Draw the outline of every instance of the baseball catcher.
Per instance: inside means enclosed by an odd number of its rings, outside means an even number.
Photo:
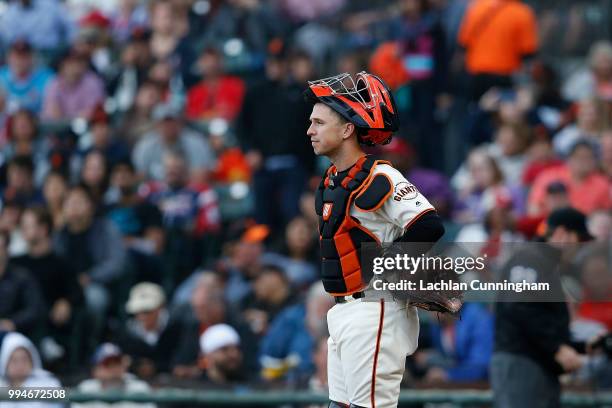
[[[398,112],[392,94],[384,82],[375,75],[362,72],[353,77],[347,73],[310,82],[304,96],[313,104],[308,134],[315,154],[327,156],[332,164],[325,173],[316,194],[316,210],[318,215],[322,264],[322,280],[325,288],[335,299],[336,304],[328,313],[328,375],[330,407],[396,407],[405,366],[405,358],[416,350],[419,330],[417,311],[413,305],[443,312],[457,312],[461,303],[440,294],[406,294],[405,299],[366,301],[364,291],[368,288],[370,273],[362,268],[359,250],[364,243],[374,243],[382,248],[382,243],[404,242],[435,243],[445,231],[435,209],[405,177],[388,162],[374,159],[363,152],[362,145],[382,145],[388,143],[399,126]]]

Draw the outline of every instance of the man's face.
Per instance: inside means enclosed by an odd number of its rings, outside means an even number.
[[[181,122],[176,118],[165,118],[158,123],[158,128],[163,140],[167,144],[174,144],[177,140],[180,134],[181,128]]]
[[[120,382],[126,372],[126,368],[121,356],[109,358],[95,366],[93,373],[94,378],[98,380],[106,383],[115,382]]]
[[[33,60],[31,52],[26,52],[13,50],[9,52],[8,59],[8,63],[12,71],[18,76],[23,76],[28,74],[32,70],[33,64]]]
[[[550,235],[548,239],[549,244],[556,247],[561,249],[565,248],[569,245],[576,244],[580,242],[578,235],[575,231],[568,230],[568,229],[562,226],[557,226]]]
[[[21,219],[21,232],[26,242],[30,245],[34,244],[45,237],[47,235],[44,226],[40,223],[39,223],[35,214],[27,210],[23,215]]]
[[[219,54],[212,52],[204,52],[201,56],[198,62],[198,65],[204,75],[209,76],[215,76],[221,74],[222,70],[222,64],[221,57]]]
[[[172,155],[168,155],[164,160],[165,170],[165,179],[167,184],[172,187],[180,187],[185,183],[188,170],[186,165],[183,159]]]
[[[87,65],[85,61],[79,58],[70,58],[62,63],[61,74],[64,79],[69,83],[73,84],[78,82],[82,77],[85,73],[87,69]]]
[[[568,164],[570,171],[574,177],[582,178],[587,176],[595,170],[596,166],[596,160],[592,150],[587,147],[579,147],[571,155],[568,160]]]
[[[93,217],[93,211],[92,204],[84,192],[79,190],[74,190],[68,195],[64,204],[64,214],[67,222],[78,222],[90,219]]]
[[[125,165],[121,165],[116,167],[113,171],[111,179],[113,186],[117,188],[123,193],[127,193],[132,192],[133,187],[135,183],[135,175],[129,167]]]
[[[351,135],[347,127],[350,124],[343,123],[337,114],[333,110],[322,103],[317,103],[313,108],[312,114],[310,116],[310,126],[306,132],[309,137],[315,154],[329,156],[339,149],[344,139]]]
[[[14,165],[10,165],[7,170],[8,184],[16,190],[21,191],[28,190],[32,188],[32,177],[28,170],[20,166]]]
[[[214,324],[221,323],[225,318],[225,306],[223,294],[223,291],[216,282],[200,282],[195,288],[192,294],[191,301],[192,310],[197,320],[203,323]]]
[[[242,364],[243,356],[238,346],[234,345],[228,345],[208,354],[207,357],[210,364],[218,369],[228,378],[236,377],[236,375],[240,373]]]
[[[136,314],[136,319],[141,323],[145,330],[152,331],[156,329],[158,325],[159,317],[162,308],[155,308],[157,309],[141,312]]]

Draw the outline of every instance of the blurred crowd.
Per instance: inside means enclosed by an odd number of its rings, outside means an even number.
[[[401,129],[390,144],[370,152],[391,161],[432,203],[446,222],[446,242],[479,242],[481,252],[494,256],[501,243],[531,240],[541,235],[544,221],[551,210],[571,206],[586,214],[590,234],[609,252],[612,212],[612,43],[593,26],[608,26],[611,18],[593,2],[530,6],[518,0],[8,0],[0,3],[0,384],[54,385],[59,381],[91,391],[120,386],[139,391],[162,385],[232,388],[239,386],[326,389],[326,312],[334,303],[319,284],[318,235],[313,193],[328,162],[314,156],[306,135],[310,112],[301,95],[309,80],[362,69],[378,74],[392,86],[401,115]],[[494,314],[489,304],[469,303],[460,320],[423,316],[421,351],[411,358],[406,383],[486,381],[493,345]],[[597,280],[589,294],[572,305],[572,324],[594,334],[612,329],[610,256],[582,266],[608,283]]]

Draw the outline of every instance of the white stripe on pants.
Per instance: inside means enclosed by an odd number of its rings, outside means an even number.
[[[334,305],[329,311],[327,317],[330,336],[328,342],[328,379],[330,400],[346,404],[351,403],[362,407],[375,408],[396,407],[405,366],[405,358],[416,350],[418,341],[419,325],[417,313],[414,307],[406,307],[392,301],[380,302],[367,301],[357,299]]]

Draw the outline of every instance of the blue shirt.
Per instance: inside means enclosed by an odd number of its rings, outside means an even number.
[[[45,88],[54,75],[52,71],[46,68],[34,68],[32,73],[27,78],[23,79],[16,78],[8,66],[0,67],[0,86],[5,90],[7,97],[7,103],[9,110],[14,110],[24,108],[29,110],[35,113],[39,113],[41,109]]]
[[[71,42],[76,33],[76,27],[69,14],[58,0],[32,0],[30,7],[24,7],[20,2],[14,1],[10,3],[0,22],[1,35],[5,46],[18,39],[24,39],[31,43],[35,49],[52,50]]]

